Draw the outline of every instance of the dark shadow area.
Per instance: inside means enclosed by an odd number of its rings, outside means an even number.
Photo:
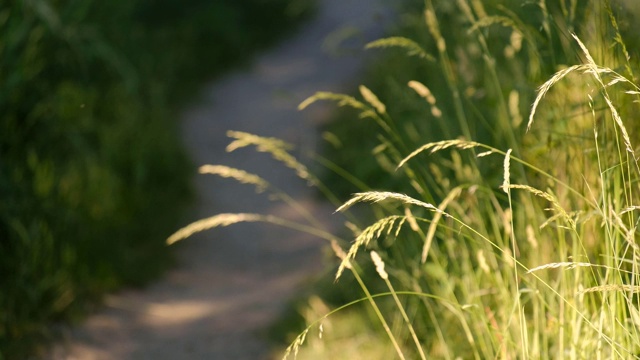
[[[181,143],[178,118],[182,105],[192,98],[201,84],[231,69],[249,64],[253,56],[288,33],[313,14],[312,2],[293,0],[251,1],[86,1],[7,1],[0,4],[0,289],[0,358],[23,359],[51,336],[50,323],[79,321],[106,293],[126,285],[138,286],[156,278],[174,262],[164,240],[176,229],[193,194],[190,182],[193,166]]]

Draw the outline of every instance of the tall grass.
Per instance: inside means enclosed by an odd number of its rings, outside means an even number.
[[[345,242],[333,235],[268,217],[259,219],[313,233],[329,240],[339,261],[335,280],[353,276],[365,295],[316,319],[293,341],[283,356],[298,355],[312,329],[326,334],[326,324],[346,309],[356,309],[378,329],[395,356],[403,358],[637,358],[640,353],[640,248],[637,242],[638,199],[637,123],[634,118],[640,88],[636,85],[634,57],[629,55],[622,24],[629,22],[622,5],[605,2],[530,2],[462,0],[451,2],[426,0],[419,16],[409,17],[409,31],[417,38],[394,37],[373,42],[369,47],[396,47],[408,51],[409,59],[400,64],[402,83],[386,78],[381,93],[361,85],[359,97],[321,92],[301,104],[302,109],[320,100],[331,100],[355,110],[360,122],[371,121],[378,129],[370,155],[381,168],[372,179],[393,176],[392,191],[375,191],[376,182],[356,181],[339,164],[320,157],[321,162],[351,183],[357,193],[336,208],[348,215],[354,241]],[[350,153],[350,147],[363,144],[347,137],[334,142]],[[367,203],[373,217],[362,217],[349,209]],[[380,279],[362,274],[374,266]],[[413,74],[411,68],[426,72]]]

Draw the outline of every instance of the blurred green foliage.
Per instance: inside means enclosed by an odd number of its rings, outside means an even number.
[[[171,260],[163,241],[174,228],[189,197],[188,175],[192,170],[179,141],[176,116],[179,105],[194,94],[197,84],[249,59],[252,54],[277,38],[310,13],[309,2],[291,0],[207,1],[203,0],[117,1],[67,0],[6,0],[0,4],[0,358],[19,358],[32,351],[37,342],[47,336],[46,324],[75,317],[106,292],[124,284],[141,284],[157,275]]]

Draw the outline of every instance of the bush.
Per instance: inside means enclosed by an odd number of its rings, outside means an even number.
[[[251,54],[281,35],[310,11],[295,1],[251,1],[240,4],[234,1],[163,1],[9,0],[0,6],[0,228],[0,357],[21,357],[34,348],[34,340],[47,334],[46,323],[77,317],[103,294],[125,284],[142,284],[170,265],[170,256],[163,241],[179,219],[181,210],[189,198],[189,164],[178,138],[177,107],[192,94],[196,85],[249,58]]]

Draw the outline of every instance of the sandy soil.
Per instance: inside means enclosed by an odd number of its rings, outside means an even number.
[[[323,241],[292,231],[262,224],[245,224],[201,233],[178,245],[180,264],[158,282],[142,290],[127,290],[108,297],[104,308],[88,318],[82,326],[68,331],[65,342],[54,347],[45,359],[269,359],[270,349],[260,334],[281,312],[302,283],[321,270]],[[228,154],[223,150],[228,143],[226,130],[236,130],[280,138],[297,146],[296,156],[315,148],[318,137],[317,125],[325,119],[333,105],[315,105],[307,111],[299,112],[295,108],[300,101],[319,90],[338,91],[350,90],[365,60],[375,54],[362,51],[363,44],[380,36],[389,12],[376,3],[365,0],[319,0],[320,8],[317,16],[292,37],[258,58],[250,69],[231,74],[206,88],[200,100],[183,114],[183,138],[195,164],[225,164],[258,174],[301,201],[319,219],[328,224],[336,221],[332,206],[317,200],[312,189],[290,171],[263,154],[245,148]],[[211,176],[197,175],[195,184],[198,194],[198,202],[193,212],[192,221],[223,212],[251,212],[276,214],[293,220],[301,216],[290,208],[256,195],[251,187]]]

